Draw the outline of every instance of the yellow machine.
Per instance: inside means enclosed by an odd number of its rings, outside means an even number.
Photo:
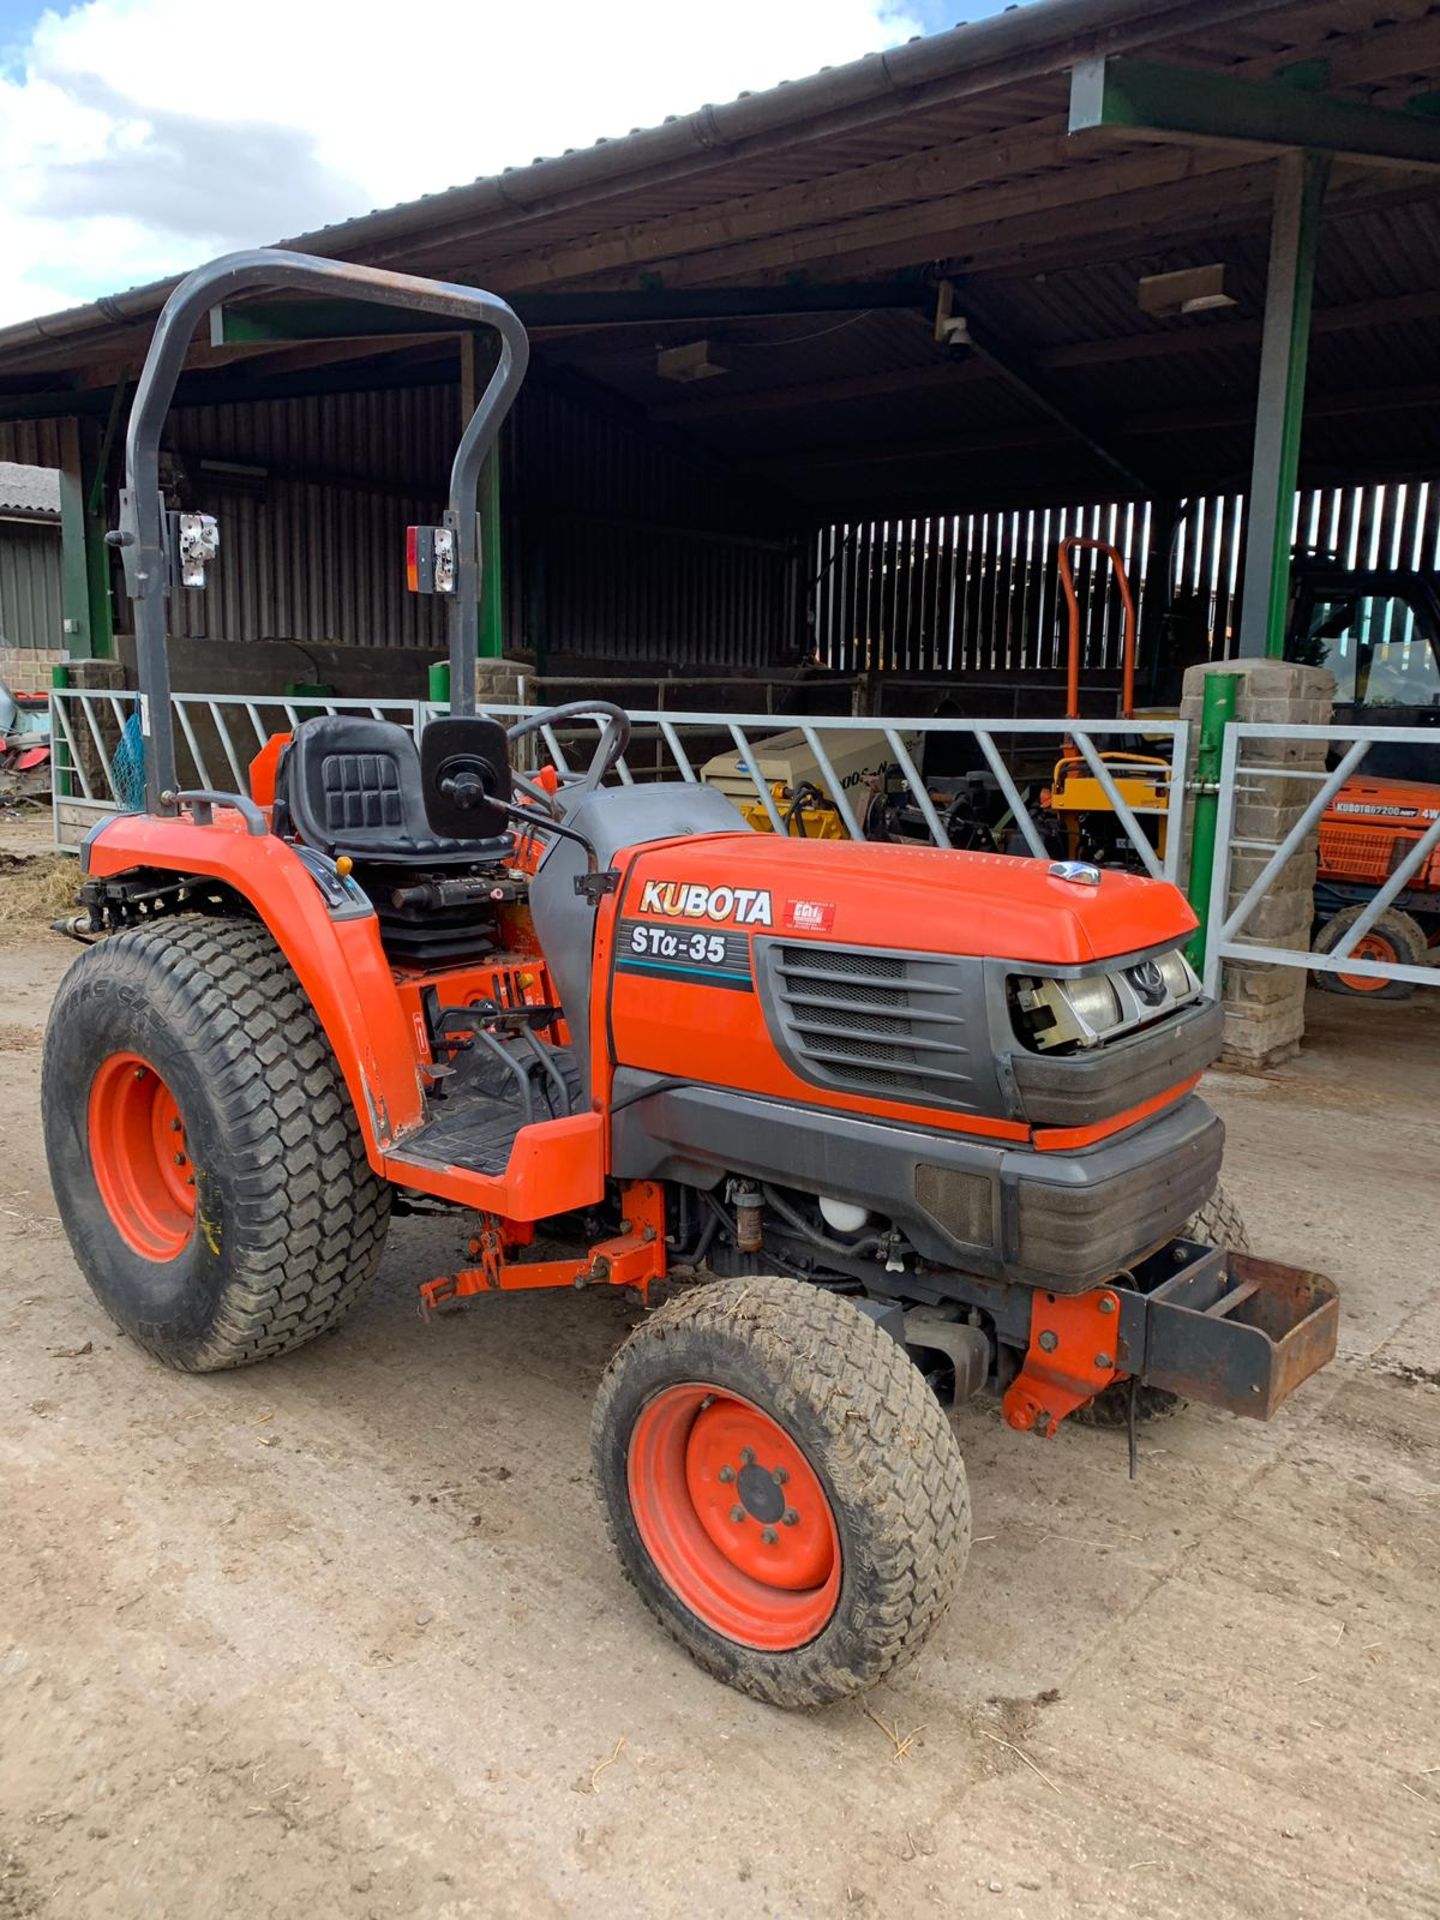
[[[750,826],[762,832],[774,832],[770,811],[756,792],[755,775],[767,785],[774,810],[785,832],[792,837],[826,840],[849,838],[842,815],[829,790],[829,776],[802,729],[792,729],[760,742],[748,757],[737,751],[712,757],[701,769],[701,782],[725,794]],[[872,805],[897,773],[889,740],[882,731],[859,730],[831,735],[825,746],[829,763],[863,834]],[[901,736],[908,753],[918,747],[918,735]]]

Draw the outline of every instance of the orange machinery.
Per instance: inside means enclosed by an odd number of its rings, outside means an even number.
[[[991,1394],[1014,1430],[1052,1436],[1068,1417],[1129,1417],[1178,1392],[1263,1418],[1334,1352],[1338,1305],[1329,1282],[1252,1256],[1216,1196],[1223,1128],[1194,1090],[1220,1030],[1182,951],[1195,919],[1172,887],[1079,864],[757,835],[722,794],[695,784],[615,784],[630,725],[621,710],[588,700],[502,726],[475,712],[478,475],[524,372],[526,337],[510,309],[486,293],[288,254],[257,251],[201,268],[170,296],[135,396],[118,539],[134,604],[146,746],[147,811],[104,820],[84,847],[82,896],[93,938],[60,987],[45,1044],[45,1140],[59,1209],[81,1270],[110,1316],[162,1362],[185,1370],[221,1370],[287,1351],[338,1323],[375,1272],[392,1214],[426,1209],[454,1223],[457,1260],[419,1291],[432,1310],[518,1291],[623,1289],[651,1308],[611,1360],[597,1398],[592,1456],[620,1562],[661,1622],[708,1671],[775,1704],[814,1704],[869,1685],[919,1648],[956,1588],[969,1544],[965,1469],[940,1397]],[[384,301],[499,334],[502,354],[457,452],[444,522],[410,532],[411,584],[447,600],[454,711],[421,734],[353,715],[312,717],[259,755],[247,794],[186,788],[170,730],[167,585],[202,586],[219,530],[160,496],[159,433],[193,327],[219,301],[274,287]],[[602,726],[584,772],[523,777],[509,763],[512,742],[586,713]],[[478,1443],[461,1414],[456,1451]]]

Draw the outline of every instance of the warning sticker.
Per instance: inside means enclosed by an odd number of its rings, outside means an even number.
[[[784,925],[787,929],[803,932],[826,932],[832,929],[836,907],[833,903],[804,899],[788,899],[785,906]]]

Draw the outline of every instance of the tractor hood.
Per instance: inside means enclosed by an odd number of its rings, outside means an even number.
[[[1324,824],[1377,823],[1385,826],[1398,825],[1417,832],[1440,816],[1440,785],[1421,782],[1360,775],[1348,779],[1324,816]]]
[[[751,832],[674,840],[638,849],[626,875],[622,911],[629,918],[759,933],[814,935],[843,946],[876,946],[957,955],[994,956],[1040,966],[1077,966],[1180,942],[1198,925],[1188,904],[1173,885],[1105,870],[1097,887],[1057,877],[1043,860],[892,844],[786,839]]]

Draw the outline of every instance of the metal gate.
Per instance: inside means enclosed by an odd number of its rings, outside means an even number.
[[[656,709],[630,712],[634,730],[629,752],[615,770],[620,785],[668,779],[697,783],[707,758],[732,751],[772,832],[786,832],[780,805],[756,758],[781,735],[798,735],[817,764],[847,837],[863,838],[862,821],[832,760],[856,734],[874,736],[911,793],[934,845],[950,845],[943,820],[922,779],[927,742],[963,743],[976,763],[991,773],[1015,828],[1033,858],[1051,858],[1008,760],[1021,742],[1057,758],[1074,748],[1099,786],[1141,868],[1155,877],[1179,880],[1185,835],[1185,779],[1190,727],[1186,720],[1144,721],[1147,760],[1156,770],[1157,805],[1132,808],[1121,791],[1126,755],[1137,731],[1135,721],[995,720],[779,716],[763,713],[674,712]],[[248,794],[248,763],[270,735],[289,730],[316,713],[350,712],[395,721],[415,733],[447,709],[421,701],[377,701],[181,694],[173,695],[181,769],[198,787]],[[138,698],[133,692],[68,688],[51,691],[52,737],[56,747],[55,818],[57,844],[75,846],[93,822],[123,805],[114,764],[121,734]],[[581,723],[565,732],[547,727],[542,735],[558,767],[565,772],[594,728]],[[492,705],[486,711],[505,721],[536,711],[532,705]],[[1164,819],[1164,854],[1157,853],[1155,827]]]
[[[1227,726],[1219,780],[1216,854],[1209,911],[1205,979],[1206,992],[1219,996],[1223,962],[1233,960],[1437,986],[1440,974],[1434,967],[1349,957],[1388,908],[1404,901],[1412,882],[1422,878],[1440,845],[1440,814],[1416,821],[1419,834],[1334,949],[1327,954],[1270,946],[1243,938],[1247,924],[1291,859],[1299,853],[1349,779],[1364,771],[1365,758],[1375,744],[1437,748],[1440,737],[1433,729],[1362,726],[1300,726],[1284,723],[1235,722]],[[1279,782],[1312,781],[1316,793],[1280,843],[1257,842],[1236,837],[1237,808],[1242,798],[1262,793]],[[1248,743],[1322,742],[1340,753],[1336,766],[1326,772],[1250,759],[1245,750]],[[1266,862],[1234,907],[1228,907],[1236,852],[1266,853]]]

